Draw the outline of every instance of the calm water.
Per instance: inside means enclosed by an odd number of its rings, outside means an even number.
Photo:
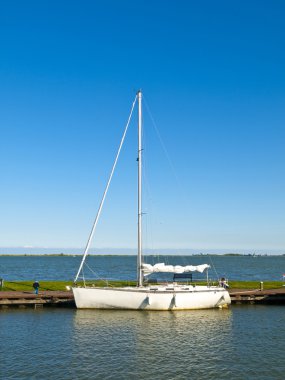
[[[285,367],[284,355],[285,337],[285,308],[281,306],[255,306],[234,306],[227,310],[217,310],[178,312],[87,311],[79,310],[48,309],[38,310],[9,310],[0,312],[0,379],[81,379],[182,379],[238,379],[284,379]]]
[[[285,339],[285,306],[233,306],[228,310],[220,310],[163,312],[102,311],[94,310],[88,311],[68,309],[16,310],[0,310],[0,379],[28,380],[33,379],[89,379],[178,379],[232,379],[284,379],[285,367],[284,355]],[[163,258],[148,257],[148,262],[163,261],[168,263],[195,264],[207,262],[215,266],[218,275],[226,275],[231,279],[280,280],[285,272],[285,257],[227,257],[223,256],[203,257],[186,257],[180,258],[168,256]],[[0,257],[0,276],[8,280],[51,279],[73,280],[80,261],[80,257]],[[89,259],[88,263],[102,277],[135,279],[136,258],[132,256],[96,256]]]
[[[285,273],[285,256],[262,256],[258,257],[246,256],[237,256],[233,257],[213,255],[214,256],[146,256],[146,261],[152,264],[159,262],[165,262],[168,264],[178,264],[182,265],[207,263],[211,265],[213,269],[209,272],[211,279],[217,279],[218,277],[225,276],[231,280],[253,280],[260,281],[273,280],[280,281]],[[26,280],[73,280],[79,266],[82,256],[0,256],[0,278],[13,281]],[[87,261],[88,265],[94,270],[99,277],[113,279],[119,279],[136,280],[136,256],[90,256]],[[94,278],[94,275],[86,267],[85,276]]]

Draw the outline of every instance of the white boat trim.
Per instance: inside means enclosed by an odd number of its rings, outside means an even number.
[[[189,310],[215,308],[222,308],[227,307],[230,303],[230,298],[228,293],[225,289],[218,287],[196,286],[176,286],[172,287],[164,286],[158,286],[156,287],[134,287],[114,288],[106,287],[102,288],[96,287],[88,287],[82,288],[78,287],[73,289],[77,308],[82,309],[115,309],[138,310]]]

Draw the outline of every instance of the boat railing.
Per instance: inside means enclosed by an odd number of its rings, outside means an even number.
[[[173,278],[173,282],[182,281],[187,283],[187,285],[190,281],[192,284],[193,279],[192,277],[192,273],[174,273]]]

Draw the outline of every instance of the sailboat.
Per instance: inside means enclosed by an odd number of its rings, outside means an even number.
[[[154,265],[144,263],[142,257],[142,92],[138,91],[132,106],[131,111],[105,190],[85,249],[72,289],[74,296],[76,307],[80,309],[116,309],[139,310],[184,310],[218,308],[226,307],[231,303],[228,291],[224,287],[217,285],[197,285],[187,282],[182,283],[174,280],[189,275],[193,271],[203,272],[208,271],[209,265],[205,264],[195,266],[189,265],[184,266],[178,265],[167,265],[164,263],[158,263]],[[138,227],[137,274],[137,286],[111,287],[80,286],[76,285],[84,264],[108,190],[132,115],[134,107],[137,102],[138,106],[138,158]],[[144,281],[151,273],[168,272],[173,274],[173,283],[153,284]]]

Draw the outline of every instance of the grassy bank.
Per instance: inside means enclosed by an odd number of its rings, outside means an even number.
[[[67,291],[66,287],[73,285],[72,281],[40,281],[40,291]],[[13,282],[5,281],[4,286],[1,290],[4,291],[33,291],[33,286],[32,288],[33,281],[21,281]],[[229,284],[231,289],[260,289],[260,281],[231,281]],[[284,284],[284,282],[278,281],[264,281],[263,286],[264,289],[274,289],[282,287]],[[135,282],[125,281],[109,281],[108,284],[115,287],[122,286],[134,286],[137,284]],[[106,282],[101,280],[91,282],[96,286],[106,286]]]
[[[229,284],[231,289],[259,289],[260,287],[260,281],[230,281],[230,283]],[[282,287],[285,283],[281,281],[264,281],[263,284],[263,289],[265,290],[274,289]]]

